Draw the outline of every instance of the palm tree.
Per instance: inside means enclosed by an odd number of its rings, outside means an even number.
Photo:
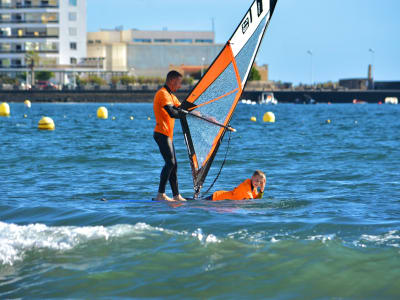
[[[39,64],[39,57],[38,53],[32,50],[33,51],[28,51],[25,56],[25,61],[26,65],[30,68],[31,72],[31,86],[34,86],[35,84],[34,68]]]

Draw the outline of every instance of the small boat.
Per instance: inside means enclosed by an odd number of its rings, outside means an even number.
[[[357,99],[353,99],[353,104],[366,104],[369,102],[361,100]]]
[[[275,98],[273,93],[271,92],[264,92],[260,95],[258,103],[261,104],[270,104],[274,105],[278,104],[278,102],[276,98]]]
[[[398,103],[398,98],[396,97],[386,97],[385,100],[385,104],[392,104],[397,105]]]

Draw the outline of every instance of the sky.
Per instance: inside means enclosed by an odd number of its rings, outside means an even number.
[[[297,83],[336,81],[346,78],[362,78],[367,76],[368,64],[374,63],[374,77],[376,81],[393,80],[400,80],[400,0],[279,0],[256,60],[258,65],[269,64],[269,80]],[[89,32],[121,26],[125,29],[154,30],[183,30],[198,31],[211,30],[213,18],[217,43],[226,43],[254,0],[100,0],[87,0],[87,22]],[[306,52],[312,51],[312,56]]]

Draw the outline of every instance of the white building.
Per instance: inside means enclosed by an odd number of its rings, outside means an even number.
[[[103,72],[110,73],[127,72],[132,75],[139,76],[157,76],[164,77],[171,67],[182,69],[187,68],[200,70],[210,64],[222,49],[223,44],[215,44],[215,33],[211,31],[173,31],[163,30],[159,31],[127,30],[117,29],[113,30],[103,30],[96,32],[88,32],[87,36],[88,46],[87,62],[97,63]]]
[[[25,59],[26,54],[31,51],[38,53],[39,59],[38,69],[42,67],[47,70],[67,70],[72,68],[85,58],[87,49],[86,28],[86,0],[0,0],[0,72],[24,71],[28,69]]]

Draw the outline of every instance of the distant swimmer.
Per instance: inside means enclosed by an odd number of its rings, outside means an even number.
[[[258,170],[253,173],[252,179],[247,179],[233,190],[231,191],[217,191],[207,198],[205,199],[214,201],[229,200],[238,200],[257,199],[261,199],[263,196],[266,183],[266,176],[264,172]]]
[[[165,163],[165,164],[161,172],[158,193],[155,200],[178,201],[187,201],[179,193],[177,173],[177,163],[175,149],[173,142],[173,135],[175,120],[183,117],[187,113],[179,108],[181,104],[177,98],[173,93],[177,91],[181,87],[182,79],[182,75],[176,71],[170,71],[167,76],[165,85],[159,90],[157,92],[154,98],[153,106],[156,123],[153,136],[158,146]],[[173,195],[173,199],[167,196],[165,192],[166,185],[169,180]]]

